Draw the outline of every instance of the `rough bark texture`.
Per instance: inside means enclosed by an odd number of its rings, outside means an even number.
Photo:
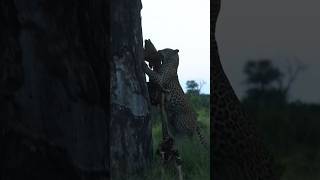
[[[129,179],[127,177],[144,169],[149,163],[151,159],[152,151],[151,124],[149,110],[149,102],[147,96],[147,87],[145,81],[145,77],[141,65],[143,61],[143,47],[140,12],[142,7],[140,0],[119,0],[111,2],[111,45],[112,43],[111,51],[112,59],[110,69],[111,67],[111,121],[110,125],[111,129],[110,147],[111,159],[111,168],[112,178]]]
[[[103,0],[29,0],[0,0],[0,109],[1,137],[0,148],[1,179],[81,179],[96,179],[108,176],[109,160],[109,135],[108,128],[109,122],[107,110],[108,101],[107,96],[109,89],[107,85],[107,60],[108,20],[107,1]]]

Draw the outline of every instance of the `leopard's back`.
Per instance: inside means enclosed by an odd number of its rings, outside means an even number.
[[[162,58],[162,63],[159,72],[160,76],[157,76],[163,80],[158,80],[163,86],[168,91],[165,96],[165,104],[167,115],[168,124],[170,128],[172,133],[176,135],[189,135],[191,136],[195,134],[200,138],[200,141],[207,149],[208,145],[206,139],[202,134],[200,129],[198,125],[196,113],[192,107],[183,90],[179,82],[177,72],[179,61],[178,50],[166,49],[158,51]]]
[[[191,135],[195,133],[196,128],[197,124],[197,119],[196,114],[188,100],[179,82],[178,77],[177,75],[176,77],[172,78],[165,86],[169,91],[166,96],[166,107],[168,114],[168,120],[169,122],[173,127],[176,132],[180,134],[187,134]]]

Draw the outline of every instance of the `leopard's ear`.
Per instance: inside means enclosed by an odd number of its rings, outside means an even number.
[[[180,51],[177,49],[175,49],[174,52],[177,53]]]

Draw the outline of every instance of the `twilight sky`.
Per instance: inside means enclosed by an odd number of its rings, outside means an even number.
[[[287,60],[298,58],[305,64],[307,69],[299,75],[291,90],[290,95],[292,100],[298,99],[308,102],[320,102],[320,82],[319,84],[320,71],[320,1],[314,0],[258,0],[243,0],[239,1],[227,0],[222,0],[222,5],[217,25],[217,30],[216,34],[221,60],[225,70],[236,92],[239,96],[243,95],[246,87],[243,83],[245,77],[242,71],[245,62],[249,59],[270,58],[278,65],[284,69]]]
[[[178,71],[179,81],[184,89],[186,80],[207,81],[200,92],[209,94],[210,90],[210,0],[160,0],[142,0],[142,5],[143,7],[141,11],[143,38],[150,39],[158,50],[166,48],[179,49],[179,55],[180,61]]]
[[[246,87],[243,83],[245,79],[243,72],[244,63],[249,59],[269,58],[275,61],[273,62],[285,71],[287,60],[299,59],[306,65],[307,69],[299,75],[292,87],[290,93],[291,100],[299,99],[308,102],[316,102],[320,103],[320,85],[319,81],[320,73],[320,1],[314,0],[258,0],[243,0],[239,1],[227,0],[222,0],[222,5],[217,25],[216,33],[221,60],[225,70],[238,96],[242,97],[245,93]],[[151,39],[158,49],[168,48],[179,49],[180,61],[180,65],[178,71],[180,82],[184,88],[186,80],[204,80],[208,83],[203,88],[204,93],[209,93],[210,57],[210,31],[209,27],[210,13],[209,0],[199,0],[195,1],[189,0],[142,0],[143,8],[141,12],[142,19],[143,39]]]

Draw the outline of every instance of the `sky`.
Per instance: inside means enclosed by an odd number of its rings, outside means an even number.
[[[180,83],[185,91],[185,85],[187,80],[194,80],[198,82],[202,81],[206,82],[201,89],[201,93],[210,94],[210,0],[160,0],[142,0],[141,19],[142,23],[143,39],[150,39],[154,45],[158,50],[166,48],[179,49],[179,61],[178,74]]]
[[[244,84],[245,77],[243,71],[244,63],[249,59],[253,59],[268,58],[273,60],[280,68],[284,69],[286,64],[286,60],[299,59],[306,67],[305,71],[300,74],[294,83],[289,93],[291,100],[300,100],[306,102],[320,103],[320,82],[319,84],[320,70],[320,1],[316,0],[252,0],[243,0],[239,1],[229,0],[222,0],[221,10],[219,16],[217,25],[216,34],[220,57],[226,73],[234,88],[237,95],[241,97],[245,94],[246,87]]]

